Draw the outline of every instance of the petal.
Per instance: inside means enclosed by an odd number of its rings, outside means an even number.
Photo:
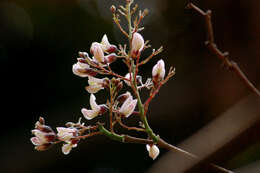
[[[73,65],[72,70],[75,75],[82,77],[86,77],[89,75],[84,73],[83,73],[78,70],[83,68],[81,67],[80,67],[78,63],[77,63]]]
[[[65,154],[65,155],[69,154],[72,148],[72,146],[69,142],[68,144],[63,144],[62,149],[63,154]]]
[[[98,105],[97,104],[95,100],[96,100],[96,96],[95,98],[94,94],[91,94],[90,99],[90,105],[92,110],[99,111],[100,110],[100,106]]]
[[[82,108],[81,111],[84,117],[88,120],[90,120],[96,117],[97,115],[98,117],[99,111],[93,110],[88,110],[84,108]]]
[[[96,61],[101,63],[104,62],[104,53],[100,45],[99,46],[95,46],[93,49],[93,51],[94,57]]]
[[[109,48],[110,47],[110,43],[109,42],[106,34],[105,34],[102,39],[101,44],[105,46],[105,49]],[[107,50],[103,50],[105,51]]]
[[[85,88],[89,93],[94,94],[92,93],[97,93],[99,90],[104,89],[102,86],[98,85],[89,85],[91,86],[86,86]]]
[[[120,109],[119,112],[123,114],[127,117],[131,115],[133,112],[135,108],[137,103],[137,99],[134,99],[133,101],[131,94],[123,104]]]
[[[36,129],[37,130],[34,130],[32,131],[35,136],[43,143],[46,143],[47,141],[46,137],[45,136],[46,133],[42,132],[41,131]]]
[[[40,139],[36,137],[33,137],[30,139],[33,145],[40,145],[44,144]]]
[[[103,84],[103,80],[105,79],[101,79],[93,77],[89,77],[88,81],[89,85]]]

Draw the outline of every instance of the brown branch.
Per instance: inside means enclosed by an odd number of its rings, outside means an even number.
[[[214,40],[214,34],[212,25],[211,16],[212,12],[210,10],[204,11],[192,3],[188,3],[187,8],[189,9],[193,9],[201,15],[205,17],[206,27],[207,33],[207,37],[208,41],[205,42],[207,48],[221,60],[222,60],[225,66],[228,67],[229,70],[234,72],[242,81],[250,90],[260,97],[260,92],[249,80],[244,73],[237,64],[237,63],[231,60],[229,60],[228,56],[228,52],[223,52],[220,50],[218,48]]]

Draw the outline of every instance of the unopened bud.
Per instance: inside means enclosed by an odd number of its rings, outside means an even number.
[[[143,50],[144,44],[144,40],[141,34],[140,34],[136,32],[136,33],[133,34],[132,45],[132,58],[135,58],[141,54],[139,53]]]
[[[123,82],[122,81],[117,85],[116,92],[118,93],[123,87]]]
[[[105,105],[100,105],[100,108],[99,115],[105,114],[103,113],[107,112],[108,108],[106,105]]]
[[[110,8],[111,12],[114,13],[116,12],[116,8],[113,4]]]
[[[45,125],[45,121],[43,117],[39,117],[39,123],[43,125],[44,123]]]
[[[159,60],[155,66],[154,66],[152,70],[153,82],[156,83],[164,78],[165,74],[165,64],[163,60],[161,60],[163,59]]]
[[[68,122],[64,125],[67,127],[71,127],[75,124],[72,122]]]
[[[144,16],[148,15],[149,11],[148,9],[144,9],[143,13],[143,17]]]
[[[104,78],[103,83],[103,87],[109,90],[109,86],[110,80],[108,78]]]
[[[80,52],[78,53],[81,58],[85,58],[89,57],[88,53],[86,52]]]
[[[112,81],[112,86],[113,84],[116,88],[117,87],[120,81],[120,79],[112,78],[111,83]]]

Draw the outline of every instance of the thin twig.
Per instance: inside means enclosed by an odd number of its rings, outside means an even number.
[[[207,39],[208,39],[205,43],[208,49],[214,54],[221,60],[223,61],[224,65],[226,65],[230,71],[233,71],[242,81],[250,90],[260,97],[260,92],[250,81],[246,76],[245,74],[240,68],[237,64],[237,63],[231,60],[229,60],[228,53],[229,52],[223,52],[220,50],[218,48],[214,40],[214,35],[211,18],[211,14],[212,14],[211,10],[204,11],[192,3],[190,1],[187,6],[188,9],[193,9],[201,15],[205,17],[206,26],[207,34]]]

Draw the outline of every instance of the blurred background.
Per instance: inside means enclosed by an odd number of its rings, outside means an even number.
[[[154,161],[148,157],[147,151],[143,145],[118,143],[101,136],[82,141],[69,155],[63,155],[61,151],[61,145],[54,146],[50,150],[43,152],[35,151],[30,141],[31,131],[39,116],[43,116],[48,124],[53,127],[62,126],[69,121],[77,122],[81,115],[80,111],[82,107],[89,107],[89,95],[84,88],[87,84],[87,79],[75,76],[72,72],[72,66],[75,62],[79,51],[89,52],[90,45],[94,41],[101,41],[102,35],[106,33],[111,43],[116,45],[126,42],[124,37],[113,23],[109,9],[112,4],[124,4],[123,0],[0,0],[0,35],[1,91],[2,126],[0,149],[0,166],[1,172],[9,173],[56,172],[124,173],[137,172],[207,172],[206,168],[202,167],[197,163],[186,164],[187,159],[162,149],[159,157]],[[204,19],[193,11],[184,9],[188,0],[136,0],[141,9],[148,8],[150,12],[143,22],[145,29],[142,34],[146,40],[150,40],[154,49],[164,45],[164,52],[141,69],[144,80],[150,76],[152,68],[159,58],[164,58],[168,70],[172,64],[176,69],[177,75],[164,86],[151,104],[148,118],[154,131],[167,141],[198,155],[204,160],[218,164],[226,168],[239,172],[259,172],[260,148],[260,100],[253,96],[249,96],[250,92],[236,76],[221,67],[221,63],[214,55],[210,54],[204,45],[206,38]],[[248,77],[256,86],[260,86],[260,17],[260,1],[250,0],[193,0],[201,9],[210,9],[214,12],[212,17],[216,41],[221,50],[230,52],[231,59],[237,62]],[[111,66],[118,73],[125,75],[126,71],[119,61]],[[102,91],[96,95],[98,104],[105,102],[106,93]],[[130,118],[130,124],[134,125],[138,122],[135,118]],[[151,52],[151,48],[144,52],[143,57],[148,56]],[[148,95],[144,89],[143,100]]]

